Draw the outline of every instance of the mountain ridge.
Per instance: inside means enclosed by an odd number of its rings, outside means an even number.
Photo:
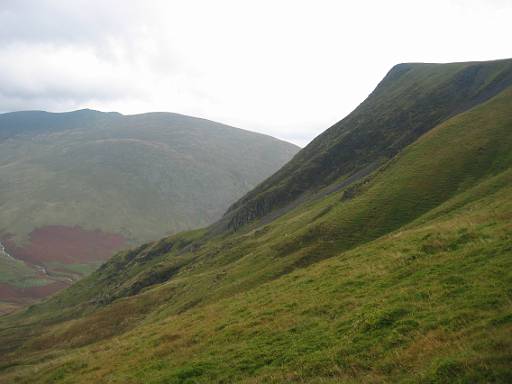
[[[304,201],[271,220],[251,220],[236,229],[213,233],[212,227],[177,234],[115,255],[93,274],[46,301],[14,315],[0,318],[0,381],[85,382],[209,383],[214,382],[267,383],[290,382],[404,383],[509,382],[512,357],[512,325],[510,311],[512,216],[512,85],[508,85],[496,95],[435,125],[378,167],[336,189],[344,181],[325,173],[329,192]],[[452,79],[452,68],[439,65],[435,75]],[[359,172],[372,164],[372,156],[355,166]],[[495,70],[490,62],[487,74],[491,83]],[[436,98],[421,106],[437,108]],[[455,111],[460,103],[442,102]],[[408,80],[421,88],[415,76]],[[397,101],[389,91],[384,97]]]
[[[188,119],[192,119],[196,121],[201,121],[214,124],[219,124],[225,127],[255,135],[266,137],[270,137],[275,140],[298,147],[297,145],[282,139],[277,138],[268,134],[258,132],[246,129],[239,128],[232,125],[217,122],[211,119],[204,117],[198,117],[175,112],[157,111],[125,114],[114,111],[108,111],[108,112],[87,108],[62,112],[56,112],[41,110],[25,110],[2,112],[0,114],[3,118],[12,116],[13,117],[18,117],[24,115],[38,115],[38,117],[49,115],[60,116],[75,116],[87,114],[91,116],[103,116],[125,118],[157,117],[161,116]]]
[[[402,148],[416,138],[444,120],[490,98],[512,83],[512,59],[487,62],[436,64],[423,63],[419,64],[403,63],[393,67],[364,102],[359,105],[351,114],[329,128],[315,139],[288,164],[230,207],[225,215],[224,226],[235,230],[246,223],[264,216],[273,210],[275,203],[278,208],[283,208],[286,202],[292,202],[314,185],[317,189],[329,183],[324,181],[327,177],[330,182],[339,177],[349,177],[354,170],[354,164],[361,156],[357,154],[358,147],[364,148],[366,141],[378,143],[379,148],[368,153],[367,157],[377,163],[392,157]],[[386,118],[386,101],[379,105],[381,99],[390,95],[383,95],[381,89],[391,93],[392,97],[406,103],[411,93],[417,92],[417,86],[423,86],[422,94],[412,97],[417,103],[414,109],[409,108],[407,117],[397,108]],[[395,84],[408,75],[411,70],[419,73],[412,75],[420,78],[415,81],[423,81],[409,88],[401,89],[397,86],[390,90],[386,87],[389,82]],[[433,74],[438,66],[444,66],[450,74],[448,80],[441,78],[441,87],[434,88],[433,94],[429,94],[429,82],[438,87],[439,83],[425,77]],[[422,96],[424,100],[433,99],[437,109],[433,109],[434,117],[425,118],[430,112],[421,110],[421,102],[417,96]],[[443,101],[447,99],[454,103],[450,96],[461,94],[458,106],[443,107]],[[483,89],[478,89],[479,84],[474,84],[489,77],[489,71],[493,76]],[[290,171],[298,168],[304,170],[299,178]],[[375,112],[368,108],[368,104],[373,105],[377,104]],[[452,89],[442,87],[443,82],[452,85]],[[477,90],[464,88],[467,82]],[[353,134],[354,129],[364,132],[358,135]],[[474,92],[469,97],[461,91]],[[386,121],[377,123],[377,116]],[[396,126],[402,126],[402,131],[392,128]],[[383,127],[390,126],[388,134]],[[410,119],[420,119],[416,123]],[[407,133],[404,129],[412,130]]]

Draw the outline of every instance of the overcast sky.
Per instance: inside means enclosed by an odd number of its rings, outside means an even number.
[[[443,62],[494,59],[512,57],[512,0],[324,1],[272,0],[236,1],[34,0],[0,0],[0,111],[37,109],[53,111],[68,111],[85,107],[128,114],[153,111],[169,111],[203,117],[250,130],[266,133],[302,145],[343,117],[359,104],[393,65],[400,62]]]

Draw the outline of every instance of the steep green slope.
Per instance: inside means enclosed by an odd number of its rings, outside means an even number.
[[[428,383],[477,382],[509,382],[512,359],[511,255],[512,225],[512,90],[511,86],[494,97],[437,125],[365,179],[320,198],[304,203],[271,222],[256,223],[239,231],[213,236],[207,229],[179,234],[117,255],[93,274],[44,303],[0,320],[0,382],[52,382],[171,383],[198,382],[419,382]]]
[[[0,239],[10,254],[28,263],[32,273],[12,275],[13,270],[5,263],[0,264],[0,300],[23,301],[24,289],[28,283],[61,281],[56,289],[92,269],[119,249],[162,237],[167,234],[207,225],[220,218],[227,206],[283,165],[299,149],[295,146],[267,136],[246,131],[202,119],[168,113],[154,113],[126,116],[120,114],[84,110],[67,113],[19,112],[0,115]],[[53,292],[49,287],[41,288],[33,294],[38,297]]]
[[[242,198],[229,209],[222,223],[226,227],[235,229],[255,219],[262,217],[279,208],[283,208],[300,197],[306,197],[337,180],[339,184],[330,188],[340,188],[365,176],[420,136],[446,119],[494,96],[512,83],[512,59],[499,61],[443,64],[401,64],[394,66],[369,97],[352,113],[319,136],[284,167]]]
[[[5,382],[72,383],[102,382],[117,383],[182,383],[235,382],[258,383],[302,382],[335,383],[417,382],[424,383],[482,382],[507,383],[511,378],[512,346],[511,269],[510,248],[505,241],[511,239],[510,219],[512,212],[509,197],[512,189],[508,187],[468,206],[471,210],[388,236],[248,291],[184,311],[169,308],[161,303],[173,295],[165,285],[105,308],[81,320],[61,324],[30,340],[16,358],[9,357],[3,368],[1,377]],[[139,320],[139,327],[123,333],[123,322]],[[157,310],[146,313],[148,302],[161,299]],[[512,182],[510,171],[507,184]]]

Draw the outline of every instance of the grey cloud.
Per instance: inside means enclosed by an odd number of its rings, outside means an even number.
[[[10,44],[14,41],[19,42],[30,42],[35,43],[50,42],[54,44],[67,43],[75,43],[94,44],[109,36],[125,37],[129,32],[137,29],[137,13],[128,11],[133,9],[127,1],[96,1],[76,0],[72,1],[28,0],[3,0],[0,6],[0,44]]]
[[[86,107],[130,113],[164,110],[199,116],[273,135],[303,145],[355,107],[371,90],[393,64],[405,61],[445,61],[486,60],[508,56],[509,21],[512,16],[512,2],[505,0],[434,0],[418,4],[405,0],[387,2],[326,0],[320,7],[316,1],[262,0],[256,2],[193,0],[0,0],[0,111],[27,109],[42,109],[54,111]]]
[[[2,52],[0,59],[0,111],[38,108],[51,110],[84,105],[93,101],[97,103],[141,98],[147,96],[156,78],[168,75],[173,71],[182,71],[181,76],[186,76],[186,66],[178,67],[179,60],[168,50],[156,48],[149,56],[144,50],[146,42],[140,40],[156,37],[156,43],[162,45],[157,36],[146,36],[153,12],[147,2],[124,0],[97,1],[93,0],[1,0],[0,5],[0,48]]]

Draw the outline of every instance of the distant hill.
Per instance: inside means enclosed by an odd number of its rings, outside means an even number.
[[[238,201],[219,222],[202,229],[175,234],[116,254],[90,275],[43,302],[0,319],[0,382],[35,383],[353,383],[512,383],[512,373],[512,59],[479,63],[430,64],[402,64],[395,67],[361,106],[298,153],[288,164]]]
[[[9,254],[24,263],[0,256],[0,301],[43,296],[86,274],[119,249],[183,230],[205,226],[218,219],[230,204],[279,168],[297,152],[298,147],[265,135],[250,132],[203,119],[169,113],[151,113],[125,116],[118,113],[104,113],[92,110],[80,110],[67,113],[52,113],[37,111],[7,113],[0,116],[0,240]]]

